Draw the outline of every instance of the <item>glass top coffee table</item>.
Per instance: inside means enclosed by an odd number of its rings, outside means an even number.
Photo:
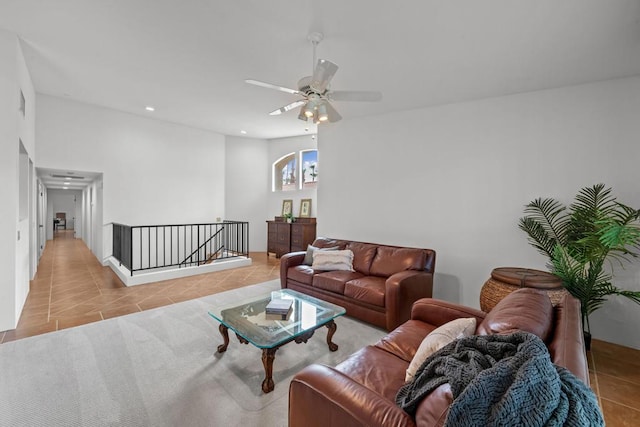
[[[262,350],[262,360],[265,371],[265,378],[262,384],[263,393],[270,393],[274,388],[272,373],[273,363],[277,349],[290,342],[305,343],[312,337],[316,329],[325,326],[328,328],[326,341],[331,352],[338,350],[338,345],[331,341],[337,327],[333,319],[346,313],[344,308],[289,289],[284,289],[271,292],[267,294],[224,306],[216,307],[209,311],[209,315],[220,322],[219,330],[224,341],[216,350],[220,353],[226,352],[229,342],[229,328],[235,333],[239,341],[244,344],[250,343]],[[265,308],[272,299],[287,299],[292,300],[292,310],[285,320],[278,316],[269,315],[265,314]]]

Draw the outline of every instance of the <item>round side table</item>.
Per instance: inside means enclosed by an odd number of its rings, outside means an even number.
[[[513,267],[501,267],[492,270],[491,276],[483,286],[480,295],[480,306],[483,312],[488,312],[501,300],[510,293],[518,289],[525,287],[539,289],[546,291],[550,298],[554,307],[558,304],[567,291],[562,285],[561,279],[554,275],[548,272],[532,269]]]

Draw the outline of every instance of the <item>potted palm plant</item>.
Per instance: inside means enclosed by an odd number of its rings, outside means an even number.
[[[590,344],[590,332],[589,315],[602,306],[610,295],[620,295],[640,304],[640,292],[620,289],[612,284],[614,267],[623,265],[638,255],[637,251],[640,247],[640,211],[618,202],[612,194],[611,188],[606,188],[604,184],[597,184],[580,190],[572,204],[568,208],[553,198],[538,198],[529,203],[524,210],[525,216],[519,220],[519,228],[527,233],[529,242],[542,254],[548,257],[550,271],[561,279],[565,288],[581,302],[582,318],[587,348]]]

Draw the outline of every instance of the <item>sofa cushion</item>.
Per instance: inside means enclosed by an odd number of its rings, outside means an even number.
[[[330,271],[337,270],[354,271],[353,264],[353,260],[354,256],[352,251],[348,250],[334,250],[330,251],[315,251],[313,254],[313,262],[311,267],[316,271]]]
[[[399,248],[384,246],[379,246],[370,268],[370,274],[384,277],[388,277],[398,272],[406,270],[424,270],[426,261],[426,253],[424,250],[415,248]]]
[[[316,247],[311,245],[308,245],[303,264],[311,266],[313,262],[313,253],[317,250],[336,250],[340,249],[339,246],[335,246],[323,248]]]
[[[427,358],[441,348],[459,338],[470,336],[475,332],[476,326],[476,318],[459,318],[446,323],[434,330],[423,339],[408,367],[406,373],[405,381],[409,381],[413,379],[417,370]]]
[[[393,354],[409,363],[413,358],[418,347],[425,337],[437,327],[418,320],[409,320],[396,328],[378,341],[375,346]]]
[[[323,237],[318,237],[312,244],[312,246],[319,248],[338,247],[339,250],[342,250],[346,248],[347,242],[340,240]]]
[[[354,254],[354,269],[359,272],[365,275],[370,275],[370,268],[372,261],[375,257],[378,245],[356,242],[351,242],[347,245],[347,249],[351,250]]]
[[[509,294],[496,305],[487,315],[477,328],[477,334],[482,335],[510,333],[520,330],[535,334],[545,342],[549,339],[553,326],[554,315],[552,302],[546,292],[530,288],[523,288]]]
[[[309,266],[305,265],[298,265],[289,268],[287,274],[288,279],[289,279],[308,285],[312,285],[313,277],[314,273],[313,269]]]
[[[384,307],[385,299],[385,278],[370,276],[363,276],[363,277],[351,280],[346,283],[344,289],[344,295],[354,299],[374,305]]]
[[[366,346],[350,356],[346,360],[335,367],[336,370],[343,373],[348,376],[353,380],[376,392],[392,402],[395,402],[395,397],[400,387],[404,385],[404,373],[408,363],[392,354],[373,346]]]
[[[335,271],[329,271],[316,274],[313,278],[312,285],[317,288],[322,289],[340,294],[344,294],[345,284],[347,281],[363,277],[361,273],[349,271],[341,271],[337,270]]]

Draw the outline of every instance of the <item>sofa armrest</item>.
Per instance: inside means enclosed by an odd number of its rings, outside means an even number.
[[[332,368],[322,365],[315,364],[308,366],[294,376],[290,384],[289,393],[289,426],[319,427],[334,426],[415,426],[414,420],[396,404]]]
[[[456,319],[466,317],[466,318],[473,317],[477,319],[478,325],[485,318],[486,314],[482,311],[465,306],[448,302],[447,301],[430,298],[425,298],[419,300],[414,303],[411,312],[411,319],[415,320],[419,320],[435,326],[439,326]]]
[[[301,251],[297,252],[293,252],[283,255],[280,259],[280,273],[281,287],[282,289],[287,288],[287,274],[289,268],[295,266],[300,265],[303,263],[306,253],[305,251]]]
[[[553,363],[567,368],[587,385],[590,385],[589,372],[587,358],[585,350],[583,327],[581,317],[581,308],[580,301],[568,293],[561,300],[554,310],[555,320],[555,329],[551,341],[548,346],[550,351]]]
[[[419,299],[424,298],[431,297],[433,285],[433,274],[424,271],[410,270],[406,270],[394,274],[386,280],[385,291],[385,304],[387,311],[387,330],[391,331],[404,322],[409,320],[413,303]]]

